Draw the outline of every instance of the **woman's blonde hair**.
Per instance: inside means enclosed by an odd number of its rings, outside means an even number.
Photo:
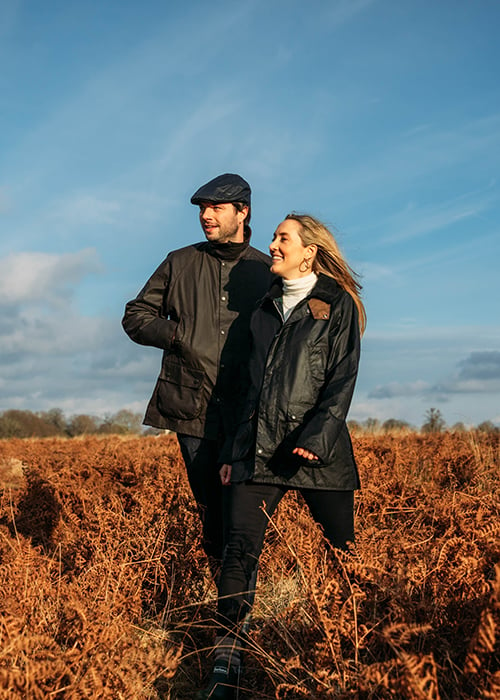
[[[361,297],[361,291],[362,287],[358,280],[358,276],[349,265],[343,256],[333,235],[330,231],[321,221],[310,215],[292,212],[286,216],[284,220],[295,220],[300,226],[299,235],[304,246],[313,245],[317,246],[317,252],[311,270],[317,274],[322,273],[334,278],[343,289],[351,295],[357,307],[360,331],[362,335],[366,327],[366,312]]]

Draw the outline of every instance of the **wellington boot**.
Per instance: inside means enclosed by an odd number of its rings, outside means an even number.
[[[239,667],[231,667],[227,669],[223,667],[216,666],[213,670],[208,683],[205,689],[199,691],[196,696],[196,700],[238,700],[239,679],[240,671]]]

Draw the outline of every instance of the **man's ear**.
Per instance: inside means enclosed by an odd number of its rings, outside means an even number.
[[[240,223],[244,221],[246,218],[249,210],[248,206],[244,206],[241,210],[237,210],[238,219]]]

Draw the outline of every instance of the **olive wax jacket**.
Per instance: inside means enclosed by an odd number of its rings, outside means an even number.
[[[218,256],[216,247],[206,241],[171,252],[154,273],[136,298],[127,303],[122,323],[125,331],[134,342],[163,349],[163,354],[160,373],[146,412],[144,424],[194,436],[215,439],[221,434],[226,435],[234,428],[234,405],[248,389],[249,321],[257,302],[267,292],[272,278],[269,257],[249,245],[234,259],[223,259]]]
[[[282,291],[281,281],[274,284],[251,319],[252,351],[250,361],[250,388],[233,444],[230,461],[233,465],[232,480],[271,483],[301,488],[351,490],[359,488],[359,478],[346,421],[358,371],[360,340],[357,309],[351,296],[330,277],[321,274],[311,293],[293,309],[284,323],[280,302]],[[319,460],[312,463],[291,453],[295,447],[303,447],[318,456]]]

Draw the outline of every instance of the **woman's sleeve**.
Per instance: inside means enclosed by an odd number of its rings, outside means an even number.
[[[335,444],[346,419],[351,402],[358,371],[360,348],[360,338],[357,309],[351,295],[344,294],[339,324],[332,328],[330,339],[331,343],[325,381],[317,403],[310,413],[307,421],[297,440],[297,447],[302,447],[317,455],[321,463],[328,463],[333,455]]]

